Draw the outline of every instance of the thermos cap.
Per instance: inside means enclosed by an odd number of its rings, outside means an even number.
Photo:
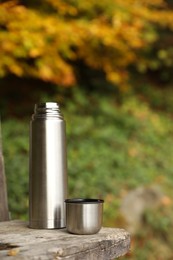
[[[103,206],[104,200],[98,199],[92,199],[84,198],[86,199],[79,198],[75,198],[73,199],[67,199],[65,200],[66,206],[66,225],[67,231],[74,234],[85,235],[93,234],[98,233],[102,226],[102,224]]]

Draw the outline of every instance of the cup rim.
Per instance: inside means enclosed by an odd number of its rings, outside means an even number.
[[[78,204],[76,203],[81,204],[93,204],[104,203],[104,200],[100,199],[88,198],[73,198],[71,199],[67,199],[66,198],[65,203],[72,203],[76,204],[74,203]]]

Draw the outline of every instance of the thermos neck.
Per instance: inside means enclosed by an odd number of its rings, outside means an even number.
[[[44,103],[36,104],[34,110],[34,114],[32,115],[32,119],[41,118],[45,119],[48,118],[57,118],[63,120],[63,117],[60,110],[59,104],[55,102],[48,102]]]

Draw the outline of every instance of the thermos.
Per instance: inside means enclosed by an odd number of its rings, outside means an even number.
[[[35,109],[30,124],[30,143],[29,166],[29,228],[44,229],[62,228],[66,226],[65,211],[65,200],[67,197],[67,165],[66,146],[65,123],[58,104],[53,102],[48,102],[35,105]]]

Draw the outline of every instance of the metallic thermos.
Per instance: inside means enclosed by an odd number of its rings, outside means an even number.
[[[66,226],[65,213],[65,200],[67,197],[67,165],[66,148],[65,123],[59,109],[59,104],[52,102],[35,105],[35,109],[30,125],[30,143],[29,166],[29,227],[32,228],[43,229],[62,228]]]

